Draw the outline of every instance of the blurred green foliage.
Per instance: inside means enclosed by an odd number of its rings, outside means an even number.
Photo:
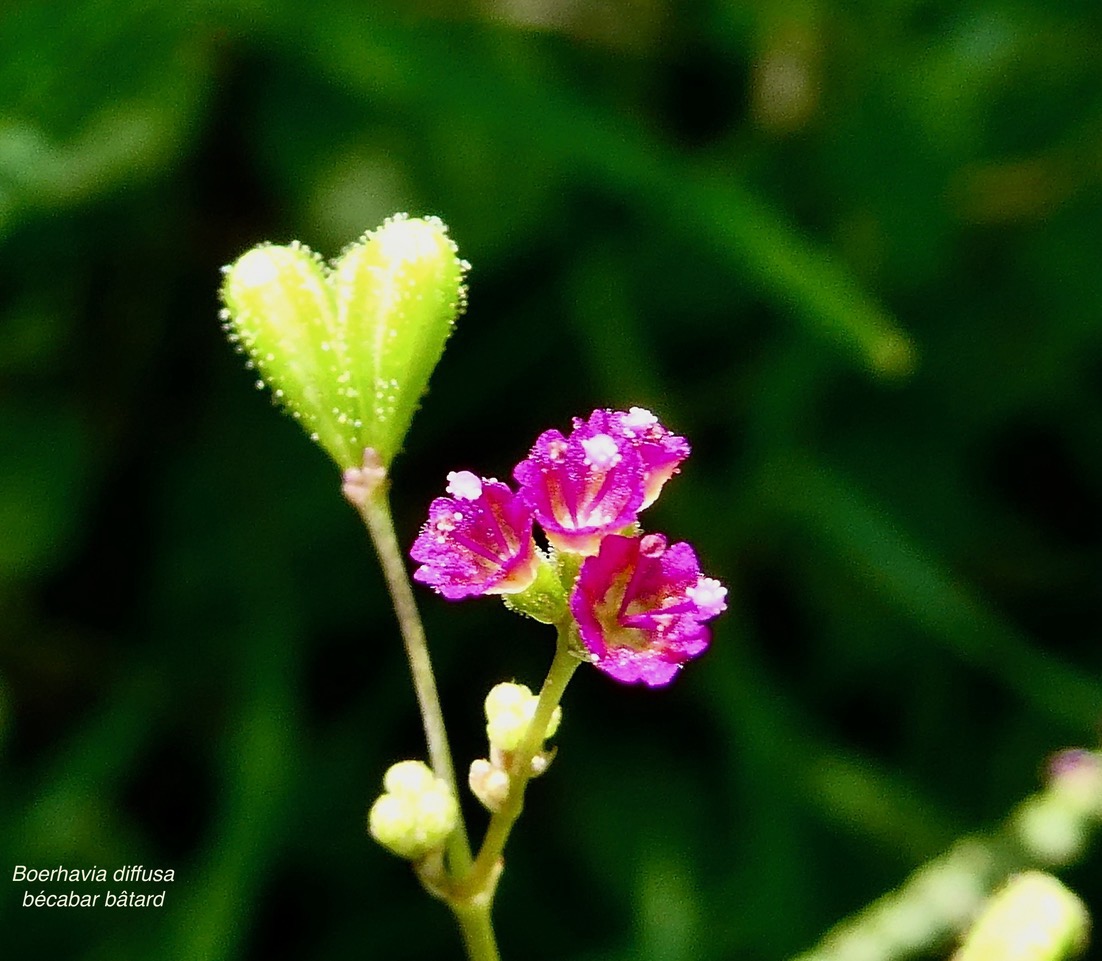
[[[583,670],[568,695],[556,767],[536,785],[510,853],[496,916],[504,955],[537,959],[776,959],[795,953],[961,835],[990,825],[1036,784],[1042,758],[1064,744],[1095,744],[1102,707],[1102,428],[1102,6],[1082,1],[965,0],[569,3],[562,0],[448,2],[74,0],[64,6],[13,0],[0,13],[0,868],[142,864],[177,869],[163,910],[23,910],[16,883],[0,889],[4,957],[96,960],[458,957],[451,919],[364,835],[363,817],[388,762],[423,752],[397,633],[367,541],[328,461],[256,391],[216,323],[218,268],[257,241],[299,239],[329,255],[395,210],[440,214],[472,265],[470,303],[395,468],[398,531],[408,543],[448,469],[506,474],[539,431],[600,406],[648,405],[695,444],[694,456],[648,516],[648,525],[690,540],[733,597],[711,652],[662,693],[622,688]],[[452,606],[424,593],[423,606],[460,766],[480,754],[480,699],[500,679],[539,683],[552,639],[489,601]],[[1069,875],[1089,907],[1102,906],[1097,857]]]

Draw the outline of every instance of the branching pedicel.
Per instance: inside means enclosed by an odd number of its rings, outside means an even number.
[[[439,220],[396,216],[348,248],[329,266],[302,245],[258,246],[226,268],[222,292],[227,332],[271,386],[275,397],[330,455],[343,473],[342,491],[368,527],[393,599],[424,724],[431,767],[414,759],[391,766],[367,820],[371,835],[396,855],[410,860],[427,891],[449,904],[458,921],[470,959],[498,958],[490,915],[505,843],[521,809],[528,780],[544,772],[551,758],[544,745],[561,723],[560,699],[576,667],[586,661],[619,682],[668,685],[684,663],[704,652],[710,640],[705,623],[726,609],[726,588],[703,573],[692,547],[643,530],[638,519],[689,454],[689,445],[645,409],[599,410],[574,422],[568,435],[548,429],[512,473],[516,486],[463,469],[448,474],[445,494],[433,501],[410,554],[419,565],[413,577],[452,601],[497,593],[509,608],[557,628],[556,653],[539,694],[514,681],[497,684],[486,697],[488,756],[470,764],[467,785],[492,815],[482,845],[472,854],[457,798],[456,781],[424,634],[392,524],[388,496],[388,471],[465,298],[464,264]]]

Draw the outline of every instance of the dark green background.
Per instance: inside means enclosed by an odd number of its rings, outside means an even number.
[[[0,870],[0,955],[18,960],[458,958],[452,920],[363,831],[363,815],[389,762],[421,753],[419,723],[381,577],[329,461],[257,391],[217,325],[218,269],[256,241],[299,239],[329,255],[397,209],[442,216],[471,265],[469,310],[456,331],[394,472],[398,533],[407,547],[448,469],[507,475],[539,431],[600,406],[650,406],[696,450],[645,522],[696,546],[706,569],[730,585],[731,611],[717,622],[713,649],[665,691],[625,688],[583,669],[568,693],[555,768],[537,784],[510,851],[496,916],[508,959],[782,959],[966,833],[990,827],[1037,784],[1045,756],[1066,744],[1094,744],[1102,708],[1102,591],[1102,9],[1096,1],[516,2],[317,2],[17,1],[0,14]],[[483,599],[454,606],[420,591],[460,767],[481,753],[480,698],[501,678],[538,684],[552,651],[550,632]],[[17,864],[175,867],[164,910],[23,911],[9,871]],[[1102,905],[1097,856],[1066,876],[1093,906]]]

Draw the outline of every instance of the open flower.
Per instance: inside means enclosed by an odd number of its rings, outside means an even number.
[[[557,430],[549,430],[540,435],[526,459],[515,467],[514,476],[520,486],[521,495],[532,510],[551,544],[557,549],[595,555],[603,537],[633,523],[645,496],[643,459],[633,445],[614,433],[615,425],[609,422],[609,411],[597,411],[588,422],[577,420],[568,438]]]
[[[652,687],[669,683],[684,662],[703,653],[711,637],[703,623],[726,609],[726,589],[716,580],[702,575],[693,549],[684,541],[668,547],[665,537],[657,533],[641,537],[609,536],[603,539],[598,554],[584,560],[570,602],[583,644],[592,655],[597,668],[625,683],[642,682]]]
[[[636,521],[638,512],[651,504],[691,450],[686,440],[666,430],[652,413],[636,406],[627,411],[595,410],[586,421],[575,417],[569,437],[554,429],[541,434],[525,460],[515,467],[514,474],[524,496],[552,545],[558,549],[591,555],[596,553],[603,537],[623,530]]]
[[[414,572],[414,579],[432,587],[445,597],[454,600],[485,594],[517,593],[529,587],[535,579],[540,558],[532,535],[533,515],[521,498],[498,480],[481,478],[469,471],[449,472],[447,492],[453,496],[435,499],[430,506],[428,518],[411,550],[411,557],[423,565]]]
[[[617,440],[633,447],[640,455],[644,473],[643,481],[644,497],[639,509],[644,509],[654,503],[666,482],[676,473],[681,462],[688,458],[690,447],[686,439],[672,433],[662,425],[654,414],[644,408],[632,407],[626,412],[595,411],[590,420],[590,424],[599,419],[609,434]]]

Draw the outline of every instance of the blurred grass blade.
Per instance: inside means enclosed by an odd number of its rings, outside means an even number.
[[[969,664],[985,671],[1039,712],[1081,734],[1095,732],[1102,712],[1102,686],[1035,646],[916,545],[912,543],[886,513],[866,501],[841,475],[809,461],[794,458],[774,463],[764,474],[763,485],[778,508],[791,515],[820,537],[894,607],[923,628],[941,646]]]
[[[522,137],[525,146],[579,177],[592,176],[633,197],[647,197],[665,223],[655,242],[670,246],[672,237],[688,234],[704,238],[733,268],[754,280],[763,296],[784,313],[792,313],[809,331],[835,344],[876,375],[904,376],[913,369],[917,354],[911,338],[839,263],[803,238],[784,216],[739,183],[733,170],[721,176],[692,169],[681,156],[629,124],[602,113],[572,95],[553,77],[514,72],[511,83],[503,84],[491,49],[482,58],[476,53],[483,40],[473,33],[469,43],[456,43],[454,30],[447,38],[406,31],[378,21],[366,31],[362,11],[350,8],[345,32],[332,21],[302,40],[312,41],[311,54],[365,97],[423,101],[478,121],[497,132],[503,148]],[[360,43],[333,47],[333,34],[359,37]]]

